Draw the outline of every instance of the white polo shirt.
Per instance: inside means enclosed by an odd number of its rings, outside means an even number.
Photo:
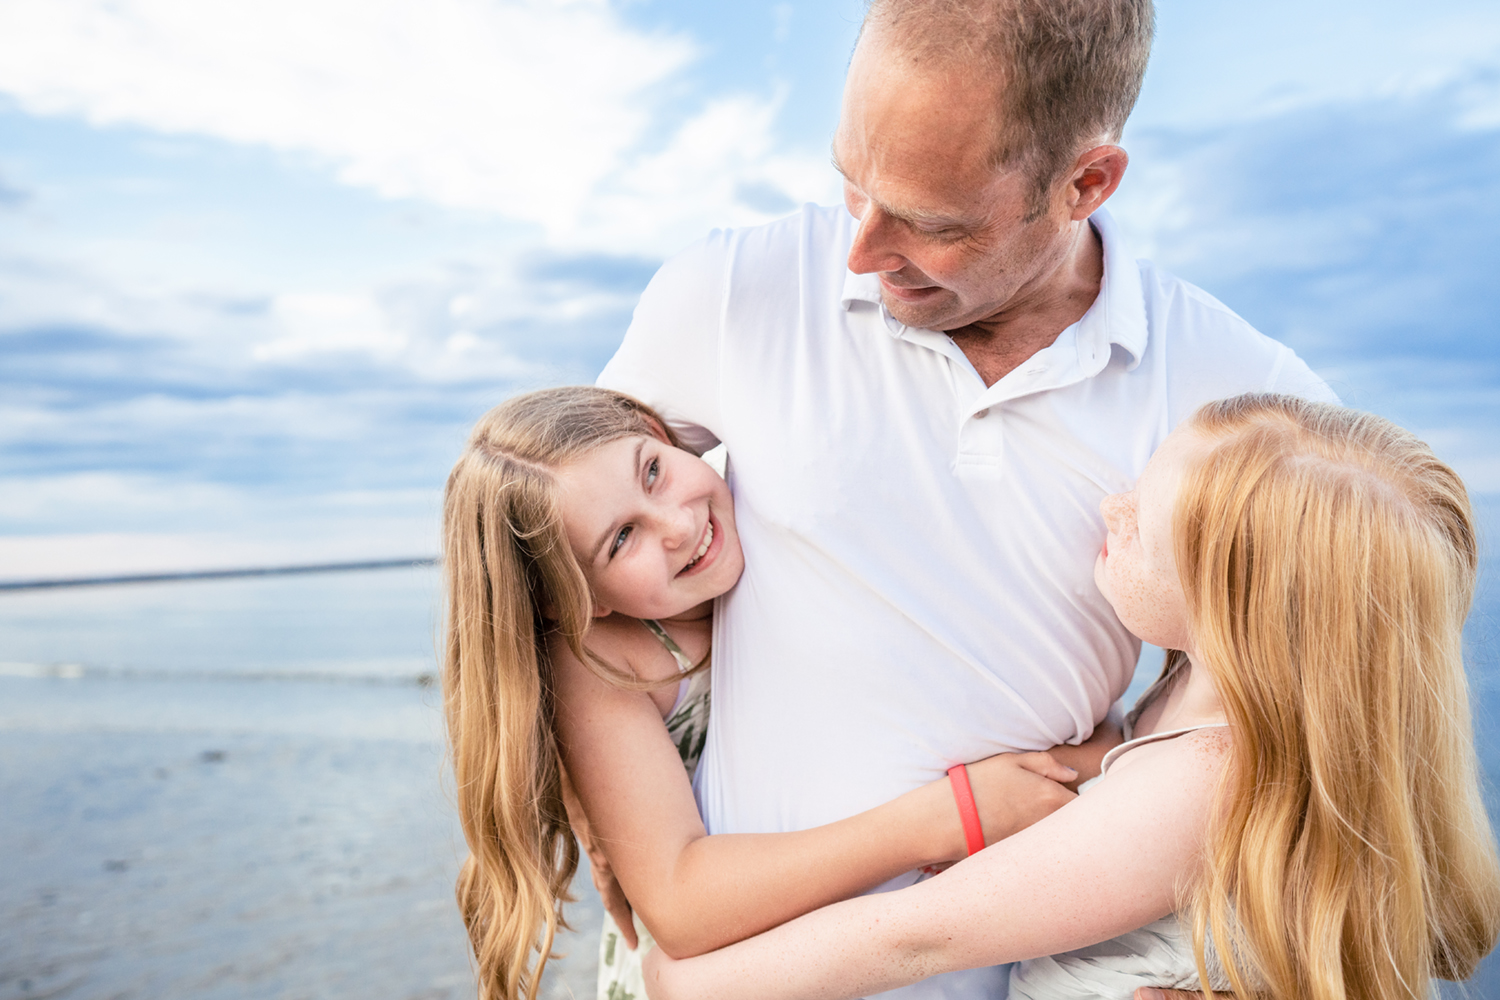
[[[653,404],[695,449],[725,443],[746,570],[737,587],[718,604],[713,643],[713,714],[696,790],[710,833],[790,831],[838,820],[941,776],[947,767],[1004,751],[1040,749],[1085,738],[1128,686],[1140,648],[1096,589],[1091,572],[1105,533],[1098,502],[1107,494],[1128,489],[1170,429],[1205,401],[1256,389],[1335,398],[1300,359],[1197,288],[1130,257],[1106,212],[1092,217],[1104,245],[1104,282],[1094,306],[1051,344],[989,388],[948,335],[899,324],[880,303],[878,278],[846,270],[855,222],[843,208],[806,207],[797,215],[754,229],[716,231],[666,263],[643,294],[624,342],[598,381]],[[905,997],[1004,997],[1004,970],[970,970],[896,992]]]

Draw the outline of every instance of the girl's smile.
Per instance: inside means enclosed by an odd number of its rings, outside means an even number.
[[[717,520],[711,510],[703,535],[694,556],[677,575],[681,577],[707,570],[714,562],[723,550],[724,531],[716,526]]]

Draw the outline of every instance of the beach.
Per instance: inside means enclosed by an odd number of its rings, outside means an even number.
[[[436,571],[419,569],[281,579],[156,584],[0,595],[0,840],[6,854],[0,893],[0,998],[462,998],[476,995],[464,933],[451,890],[464,851],[446,775],[431,643]],[[558,946],[569,956],[548,970],[543,997],[593,996],[599,911],[584,868],[577,885],[590,896],[569,909],[581,932]]]
[[[188,1000],[352,998],[455,1000],[476,995],[464,933],[451,889],[464,850],[445,764],[433,648],[438,599],[437,569],[422,567],[300,577],[200,581],[0,594],[0,841],[6,857],[0,880],[0,1000]],[[557,945],[568,957],[548,968],[542,994],[547,999],[593,997],[600,909],[584,868],[574,884],[581,900],[567,911],[576,929]],[[1470,628],[1481,758],[1494,786],[1500,695],[1492,638],[1495,600],[1488,589]],[[1473,987],[1472,996],[1500,996],[1500,971],[1492,958]]]

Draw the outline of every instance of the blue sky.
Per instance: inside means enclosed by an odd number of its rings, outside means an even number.
[[[435,550],[439,487],[472,419],[516,388],[591,379],[621,336],[635,297],[663,256],[715,225],[758,223],[803,202],[837,199],[826,151],[861,3],[762,3],[323,0],[0,0],[0,577],[423,554]],[[1138,248],[1293,345],[1351,401],[1419,429],[1483,493],[1500,493],[1500,285],[1500,7],[1469,1],[1227,5],[1164,0],[1148,83],[1126,137],[1133,165],[1112,206]]]

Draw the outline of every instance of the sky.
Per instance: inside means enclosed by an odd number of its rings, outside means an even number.
[[[511,392],[593,378],[622,336],[637,294],[664,257],[716,226],[755,224],[839,195],[827,152],[862,4],[579,0],[0,0],[0,580],[432,555],[442,483],[473,420]],[[1267,2],[1251,5],[1161,0],[1152,66],[1124,140],[1133,162],[1111,206],[1137,252],[1207,289],[1269,334],[1291,343],[1351,404],[1383,413],[1419,431],[1484,495],[1500,491],[1500,8],[1490,0]]]

